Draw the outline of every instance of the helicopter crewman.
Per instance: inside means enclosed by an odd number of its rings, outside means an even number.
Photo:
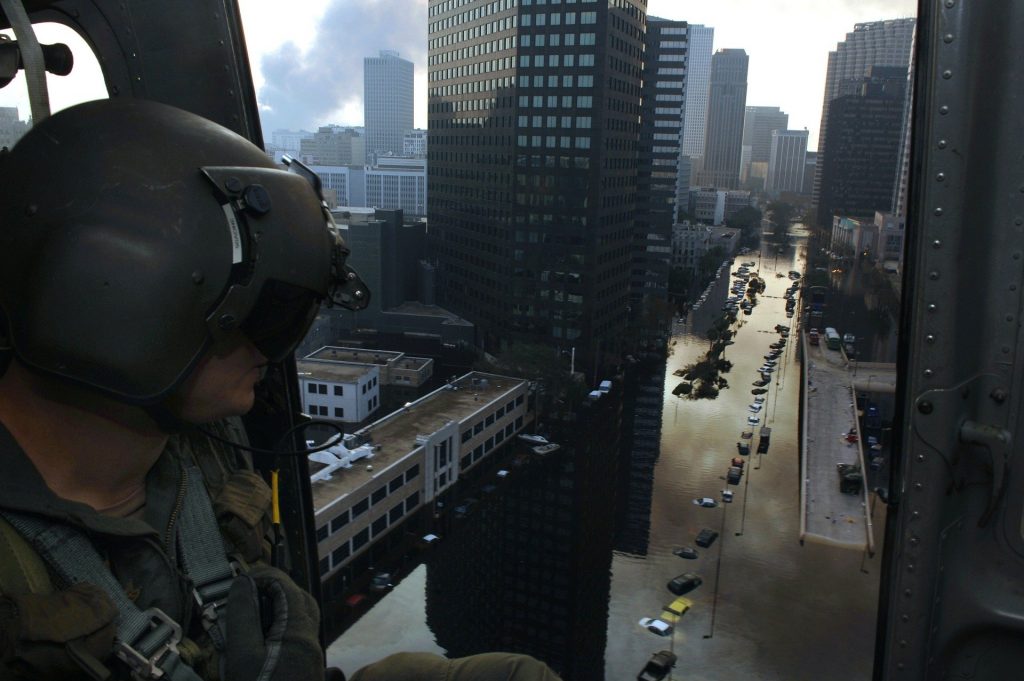
[[[325,679],[317,603],[283,571],[270,565],[270,488],[252,468],[245,432],[237,417],[250,411],[266,367],[292,354],[324,300],[346,298],[346,250],[309,179],[277,168],[257,146],[215,123],[172,107],[142,100],[118,99],[84,103],[43,120],[0,160],[0,341],[5,337],[7,366],[0,371],[0,679],[165,679],[171,681],[277,681]],[[351,681],[558,681],[548,667],[529,657],[495,652],[456,660],[418,653],[395,654],[352,674]]]

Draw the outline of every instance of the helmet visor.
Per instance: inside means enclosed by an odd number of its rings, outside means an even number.
[[[319,309],[318,295],[309,290],[275,280],[265,282],[254,308],[241,326],[246,335],[270,362],[279,362],[293,352],[307,332]]]

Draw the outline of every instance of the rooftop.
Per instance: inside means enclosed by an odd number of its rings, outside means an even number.
[[[364,460],[352,468],[336,471],[331,480],[313,482],[312,488],[315,510],[321,509],[337,499],[360,488],[394,463],[402,459],[419,446],[416,441],[417,435],[429,435],[452,421],[460,422],[526,382],[522,379],[477,372],[472,372],[451,383],[382,418],[357,432],[369,436],[369,444],[379,446],[372,459]],[[367,463],[373,467],[372,472],[365,469]]]
[[[355,363],[325,360],[299,360],[297,364],[297,372],[300,378],[311,378],[319,380],[342,382],[354,381],[372,370],[372,366],[362,363]]]
[[[325,346],[307,356],[306,360],[324,360],[343,361],[383,365],[402,357],[403,353],[394,351],[374,350],[358,348],[331,346]]]

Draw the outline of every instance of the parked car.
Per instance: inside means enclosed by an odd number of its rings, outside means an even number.
[[[673,554],[681,558],[692,560],[698,558],[698,552],[694,548],[690,547],[681,547],[673,550]]]
[[[693,501],[694,504],[699,506],[708,508],[712,508],[717,506],[717,502],[713,499],[708,497],[704,497],[702,498],[695,498]]]
[[[751,415],[747,417],[747,423],[751,425],[756,425],[760,423],[760,417],[756,415]]]
[[[757,402],[748,405],[748,410],[756,414],[759,413],[763,405]]]
[[[763,395],[759,395],[754,397],[754,402],[758,404],[763,404],[766,400],[766,399]]]
[[[678,596],[681,596],[692,591],[701,585],[703,581],[701,577],[693,573],[683,573],[669,581],[666,585],[669,591]]]
[[[703,528],[697,535],[694,543],[703,548],[707,548],[711,546],[717,538],[718,532],[708,528]]]
[[[649,618],[645,617],[640,619],[638,623],[640,626],[645,628],[652,633],[661,636],[669,636],[673,633],[674,629],[673,625],[656,618]]]
[[[742,477],[742,468],[737,467],[733,466],[728,469],[726,479],[728,484],[738,485]]]
[[[676,664],[677,656],[671,651],[663,650],[653,654],[651,658],[643,669],[637,676],[637,681],[662,681]]]
[[[676,623],[692,606],[692,601],[684,597],[678,597],[670,603],[664,606],[661,614],[661,618],[666,621]]]
[[[731,466],[736,467],[743,468],[745,464],[745,460],[738,456],[732,458],[731,462]]]
[[[722,501],[725,503],[732,503],[734,496],[733,490],[721,490]]]
[[[740,455],[749,455],[750,451],[750,445],[747,443],[737,442],[737,449]]]

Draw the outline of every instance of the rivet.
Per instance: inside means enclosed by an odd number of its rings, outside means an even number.
[[[921,514],[919,511],[913,511],[911,514],[911,518],[916,520],[920,518]]]
[[[1014,318],[1013,319],[1013,315],[1009,314],[1008,313],[1005,317],[1005,321],[1008,322],[1012,322]]]
[[[905,664],[902,662],[898,662],[896,666],[898,670],[902,670],[901,671],[905,668]]]
[[[940,149],[944,149],[946,148],[948,144],[946,140],[944,139],[940,139],[937,144],[938,148]]]
[[[899,641],[899,646],[904,648],[908,646],[908,641],[904,639]]]
[[[955,5],[955,0],[946,0],[945,3],[945,7],[948,8],[953,8]]]
[[[1018,226],[1024,225],[1024,218],[1020,217],[1018,217],[1014,219],[1014,224]]]
[[[231,193],[236,194],[241,192],[243,187],[240,179],[236,177],[230,177],[225,180],[224,186],[226,190]]]
[[[1017,289],[1017,285],[1015,284],[1010,284],[1009,286],[1009,290],[1012,291],[1016,291]]]
[[[922,454],[918,454],[917,457],[916,456],[918,462],[924,462],[925,458],[926,457]]]
[[[937,311],[937,305],[933,303],[931,303],[927,305],[927,309],[929,312],[933,312],[933,313]]]
[[[909,543],[913,546],[917,546],[918,545],[920,541],[918,537],[914,536],[909,539]]]
[[[932,403],[929,401],[923,401],[918,404],[918,411],[922,414],[927,415],[932,413],[934,408]]]
[[[934,335],[932,334],[928,334],[925,338],[926,343],[930,344],[934,344],[934,343],[936,339]]]
[[[947,115],[949,112],[949,108],[947,105],[943,105],[939,107],[939,114],[942,115]]]
[[[904,594],[905,597],[910,598],[912,595],[912,590],[910,589],[905,589]]]
[[[227,314],[223,314],[218,320],[218,325],[223,329],[230,329],[235,327],[236,321],[233,315]]]
[[[935,216],[939,216],[943,215],[943,208],[939,207],[936,207],[933,212]]]
[[[937,239],[932,242],[933,248],[937,249],[941,248],[942,244],[941,240]]]
[[[38,211],[38,206],[35,204],[30,204],[26,207],[25,214],[30,217],[35,215]]]
[[[351,281],[351,280],[355,280],[356,276],[355,272],[349,272],[346,276],[347,279]]]
[[[928,275],[930,279],[934,281],[939,279],[941,277],[940,276],[939,272],[935,271],[931,271]]]
[[[910,572],[914,572],[915,570],[915,565],[911,563],[907,565],[907,571]]]
[[[953,42],[954,38],[953,34],[946,34],[943,38],[944,42],[948,44]]]
[[[943,182],[945,179],[945,174],[941,172],[936,174],[936,178],[935,178],[937,182]]]
[[[362,290],[358,290],[354,292],[354,297],[359,298],[363,298],[365,294]]]
[[[1001,404],[1006,400],[1007,396],[1007,391],[1002,388],[996,388],[991,392],[990,396],[995,402]]]
[[[197,270],[192,273],[191,277],[193,282],[198,285],[203,283],[204,279],[204,276],[202,272]]]
[[[1021,253],[1019,252],[1014,252],[1012,255],[1013,259],[1015,260],[1019,260],[1021,257]]]
[[[931,369],[925,369],[923,372],[923,376],[926,378],[930,378],[934,375],[934,371]]]
[[[923,488],[923,484],[919,482],[917,482],[913,484],[913,486],[916,491],[921,491]],[[916,544],[918,540],[916,537],[911,540],[911,542]]]
[[[952,72],[949,70],[947,70],[942,73],[942,78],[948,80],[952,78]]]
[[[907,614],[902,614],[900,618],[903,623],[909,622],[910,618],[911,617]]]
[[[1001,350],[1003,354],[1009,354],[1010,352],[1010,347],[1008,346],[1003,346],[1001,349]]]

